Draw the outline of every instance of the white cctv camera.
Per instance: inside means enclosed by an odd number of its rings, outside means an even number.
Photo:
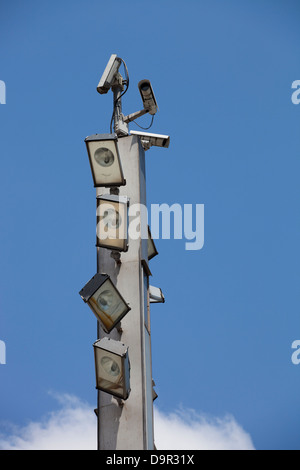
[[[138,85],[139,90],[143,101],[144,109],[151,115],[155,115],[158,110],[158,106],[156,100],[151,84],[149,80],[141,80]]]
[[[138,85],[138,86],[143,102],[144,109],[126,116],[124,116],[124,122],[127,123],[131,122],[144,115],[148,113],[153,116],[158,111],[158,107],[154,93],[151,84],[149,80],[141,80]]]
[[[148,150],[152,146],[156,146],[166,148],[170,147],[169,146],[170,140],[170,136],[157,134],[147,133],[142,132],[138,131],[131,131],[131,135],[136,135],[141,138],[140,139],[144,150]]]
[[[104,72],[98,85],[97,90],[100,94],[105,94],[109,91],[115,80],[116,75],[122,62],[122,59],[118,57],[117,56],[116,54],[112,54],[106,67]]]

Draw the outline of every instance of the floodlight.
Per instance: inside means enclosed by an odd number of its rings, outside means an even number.
[[[130,308],[114,285],[110,278],[107,274],[101,274],[97,273],[86,285],[79,293],[82,298],[89,306],[97,318],[100,322],[103,329],[107,334],[113,329],[130,310]]]
[[[149,287],[149,291],[150,303],[165,303],[165,298],[163,294],[161,289],[150,285]]]
[[[96,134],[90,136],[85,139],[93,178],[95,187],[104,187],[121,186],[126,184],[123,174],[118,146],[118,139],[116,134]]]
[[[138,85],[139,90],[143,101],[144,109],[152,115],[155,115],[158,110],[158,108],[156,100],[151,84],[149,80],[141,80]]]
[[[130,366],[128,352],[128,348],[122,343],[106,337],[95,342],[93,346],[94,348],[96,379],[96,387],[97,389],[108,393],[124,400],[128,399],[130,392]]]
[[[155,245],[153,240],[151,234],[149,226],[148,227],[148,260],[150,260],[159,254],[158,253],[158,252]]]
[[[128,251],[128,209],[129,201],[127,197],[123,196],[118,196],[108,194],[110,195],[97,196],[97,246],[119,251]]]
[[[97,90],[100,94],[105,94],[109,91],[115,80],[115,77],[117,73],[122,62],[122,59],[118,57],[117,56],[116,54],[112,54],[106,67],[104,72],[98,85]]]

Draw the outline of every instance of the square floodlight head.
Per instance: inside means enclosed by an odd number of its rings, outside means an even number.
[[[109,195],[97,196],[97,237],[96,246],[118,251],[128,251],[128,209],[129,201],[126,196]]]
[[[131,309],[130,308],[114,285],[110,278],[107,274],[101,274],[97,273],[86,285],[79,293],[82,298],[89,306],[97,318],[100,322],[103,329],[106,333],[110,333],[112,330]]]
[[[127,184],[124,178],[118,146],[118,139],[116,134],[96,134],[86,138],[85,141],[87,148],[91,169],[95,187],[106,187],[121,186]]]
[[[148,259],[149,261],[153,258],[158,255],[158,252],[155,246],[154,242],[152,238],[151,233],[149,226],[148,227]]]
[[[94,350],[95,361],[96,381],[96,388],[100,390],[125,400],[129,397],[130,391],[130,366],[128,352],[128,348],[122,343],[108,338],[104,338],[97,341],[93,344]]]

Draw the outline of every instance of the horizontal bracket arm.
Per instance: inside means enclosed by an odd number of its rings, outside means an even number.
[[[144,110],[139,111],[128,115],[123,118],[123,120],[126,124],[127,123],[131,122],[140,117],[144,115],[150,111],[144,109]]]

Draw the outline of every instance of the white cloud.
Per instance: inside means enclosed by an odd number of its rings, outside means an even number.
[[[155,412],[155,437],[156,445],[159,450],[243,450],[255,450],[251,438],[241,427],[232,416],[227,416],[223,418],[209,418],[192,410],[180,410],[167,415],[156,409]]]
[[[60,402],[61,409],[49,414],[39,422],[32,422],[23,427],[10,426],[9,431],[6,427],[5,437],[0,431],[0,450],[96,450],[96,418],[91,406],[70,395],[56,395],[55,398]],[[181,410],[167,415],[155,408],[155,441],[158,450],[210,450],[214,449],[227,450],[255,450],[251,438],[237,423],[232,417],[209,419],[190,410]]]
[[[90,406],[73,396],[67,395],[55,396],[63,407],[59,410],[51,413],[39,422],[33,422],[22,428],[14,426],[12,429],[13,433],[5,437],[1,436],[0,430],[0,450],[96,450],[96,418]]]

